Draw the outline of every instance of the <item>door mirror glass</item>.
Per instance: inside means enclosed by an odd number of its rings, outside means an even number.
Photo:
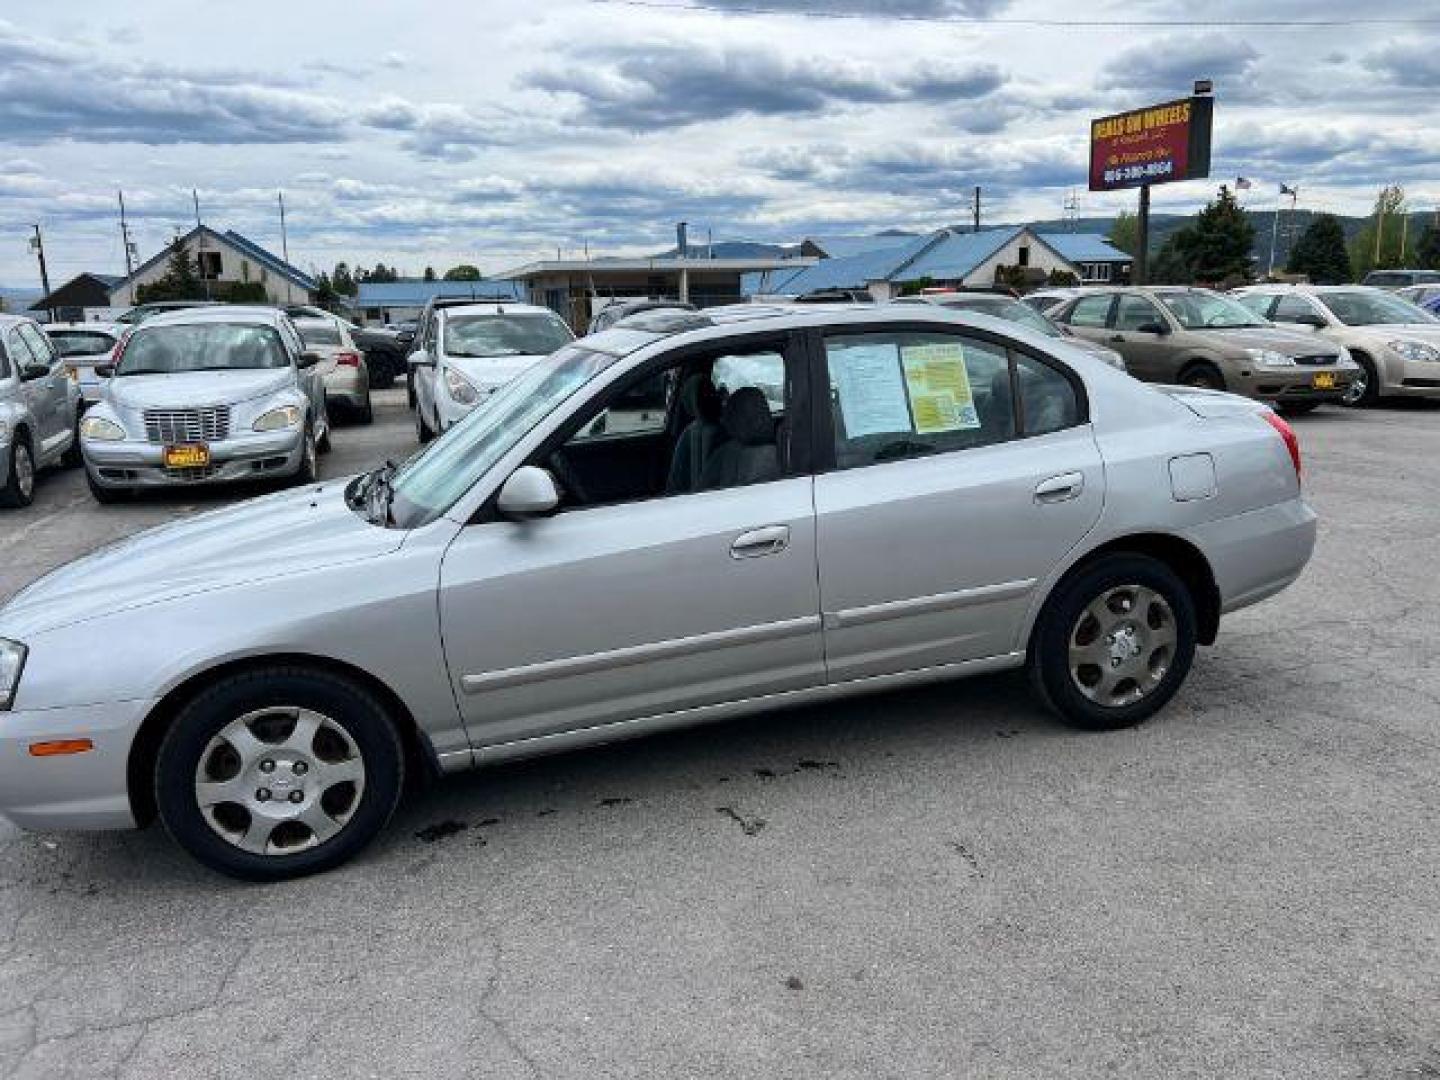
[[[499,493],[496,506],[503,515],[517,517],[528,517],[541,516],[554,512],[560,504],[560,493],[553,477],[548,471],[536,466],[521,466],[505,481]]]
[[[427,366],[434,366],[434,362],[430,355],[425,350],[417,350],[409,355],[407,362],[410,366],[416,367]]]
[[[299,356],[297,363],[298,368],[302,369],[306,369],[314,367],[322,361],[323,357],[318,353],[306,351]]]

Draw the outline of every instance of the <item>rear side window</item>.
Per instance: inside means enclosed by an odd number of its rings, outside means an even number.
[[[24,338],[35,358],[35,362],[49,367],[58,357],[54,346],[50,341],[33,323],[23,323],[18,326],[19,332]]]
[[[971,338],[920,333],[882,333],[830,337],[826,342],[836,466],[850,468],[988,445],[1014,438],[1016,429],[1009,360],[1005,348]]]
[[[1066,377],[1056,370],[1028,356],[1017,354],[1015,358],[1017,388],[1020,396],[1023,432],[1027,435],[1038,435],[1052,433],[1078,424],[1080,419],[1080,403],[1074,387]]]
[[[342,343],[339,329],[332,325],[297,326],[303,343],[312,346],[338,346]]]
[[[56,346],[62,358],[97,355],[109,352],[116,342],[110,335],[96,331],[52,331],[48,334]]]
[[[1112,300],[1111,295],[1099,295],[1083,298],[1076,303],[1065,316],[1064,321],[1074,326],[1099,328],[1105,326]]]

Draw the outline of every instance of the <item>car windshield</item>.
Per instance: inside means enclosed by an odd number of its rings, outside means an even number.
[[[443,350],[447,356],[480,358],[531,355],[547,355],[571,341],[573,337],[565,323],[554,314],[546,312],[533,314],[511,313],[450,315],[445,322]]]
[[[297,324],[297,328],[303,341],[306,345],[337,346],[341,344],[340,331],[332,324]]]
[[[1356,290],[1316,294],[1318,298],[1340,322],[1350,326],[1361,326],[1397,324],[1435,323],[1439,320],[1414,304],[1385,292]]]
[[[1229,329],[1245,327],[1262,327],[1270,324],[1243,305],[1222,295],[1200,291],[1177,293],[1160,293],[1159,299],[1185,329],[1193,330],[1216,329]]]
[[[1061,337],[1061,333],[1055,325],[1030,306],[1004,297],[974,297],[970,298],[949,298],[941,302],[941,306],[952,309],[973,311],[1017,323],[1049,337]]]
[[[115,375],[166,374],[217,370],[275,369],[287,367],[289,360],[277,330],[264,324],[212,323],[139,327],[131,337],[116,367]]]
[[[617,361],[613,355],[574,345],[554,353],[530,368],[484,402],[456,426],[405,463],[392,479],[391,513],[396,524],[407,529],[423,525],[444,513],[523,437],[588,382]]]

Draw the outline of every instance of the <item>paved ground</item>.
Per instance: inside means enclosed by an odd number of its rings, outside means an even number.
[[[157,829],[136,835],[35,836],[0,828],[0,1072],[22,1077],[783,1077],[1440,1077],[1440,642],[1436,460],[1440,458],[1440,409],[1398,408],[1302,419],[1310,493],[1324,520],[1318,555],[1303,582],[1276,601],[1229,619],[1175,705],[1143,730],[1104,736],[1075,734],[1038,713],[1019,679],[1005,677],[776,715],[451,780],[412,802],[360,863],[325,877],[273,888],[239,887],[193,868]],[[67,556],[197,505],[195,500],[98,509],[75,475],[48,478],[33,511],[0,521],[0,596]],[[341,430],[326,469],[340,472],[411,445],[402,401],[389,398],[374,428]]]

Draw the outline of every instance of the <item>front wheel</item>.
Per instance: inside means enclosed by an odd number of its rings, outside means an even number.
[[[1193,599],[1185,583],[1164,563],[1143,555],[1117,554],[1102,558],[1063,580],[1046,604],[1033,635],[1029,660],[1032,677],[1045,701],[1067,722],[1091,730],[1127,728],[1147,720],[1173,697],[1189,672],[1196,645],[1196,617]]]
[[[294,476],[294,482],[298,487],[315,482],[318,477],[318,464],[319,446],[313,427],[307,425],[303,437],[300,466]]]
[[[1214,365],[1204,362],[1197,362],[1186,368],[1179,377],[1179,384],[1198,389],[1222,391],[1226,388],[1225,380],[1221,372]]]
[[[1359,355],[1353,356],[1360,369],[1353,381],[1346,389],[1342,397],[1342,404],[1349,407],[1364,407],[1374,405],[1379,399],[1379,378],[1373,362],[1367,357]]]
[[[357,854],[382,830],[398,803],[403,781],[403,753],[397,732],[383,707],[367,691],[340,676],[299,668],[276,667],[230,676],[201,693],[180,711],[161,745],[154,773],[157,808],[166,829],[189,854],[213,870],[252,882],[283,880],[331,869]]]
[[[11,446],[5,484],[0,485],[0,506],[20,508],[32,505],[36,470],[30,444],[22,437],[16,437]]]

